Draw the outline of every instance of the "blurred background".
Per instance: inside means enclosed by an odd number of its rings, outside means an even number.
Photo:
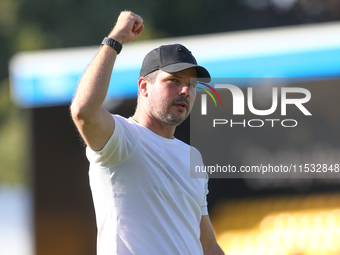
[[[283,43],[274,37],[285,33],[296,26],[308,27],[322,25],[321,31],[329,26],[336,28],[340,17],[340,0],[195,0],[178,1],[156,0],[134,1],[100,0],[96,1],[84,0],[43,1],[33,0],[0,0],[0,254],[12,255],[95,254],[96,232],[94,213],[88,183],[88,165],[82,144],[69,116],[69,96],[53,103],[39,101],[38,96],[31,101],[25,101],[27,83],[20,83],[20,73],[27,72],[27,66],[33,66],[38,56],[40,63],[50,64],[49,56],[41,55],[47,50],[61,59],[74,51],[89,57],[81,60],[83,67],[87,65],[104,36],[108,34],[121,10],[132,10],[144,18],[145,30],[131,50],[135,51],[156,40],[171,41],[173,37],[201,36],[208,39],[213,33],[217,41],[219,32],[224,36],[266,31],[271,28],[273,45]],[[211,216],[220,245],[229,254],[340,254],[340,187],[337,181],[305,181],[255,182],[238,179],[211,179],[209,199]],[[335,97],[327,111],[320,113],[324,124],[302,138],[313,142],[314,134],[325,134],[329,125],[335,131],[339,127],[332,114],[336,112],[338,87],[337,83],[332,85],[331,94]],[[132,115],[136,103],[131,93],[126,97],[107,101],[107,108],[123,115]],[[332,55],[319,53],[324,63],[328,63],[332,71],[323,73],[324,77],[339,78],[340,68],[337,62],[328,61]],[[340,147],[337,143],[339,136],[334,132],[333,140],[328,144],[317,150],[337,156]],[[177,138],[189,142],[189,122],[177,129]],[[234,49],[229,44],[218,41],[222,47],[232,53]],[[249,49],[253,42],[243,38],[244,50]],[[321,89],[319,99],[326,103],[328,98]],[[209,45],[203,48],[208,65]],[[301,142],[301,135],[292,135],[291,140]],[[73,77],[72,92],[79,78],[78,74]],[[50,89],[47,82],[37,84],[46,90]],[[309,56],[299,56],[307,62],[313,60]],[[240,70],[245,65],[246,61],[237,66]],[[339,31],[333,30],[334,37],[338,37]],[[332,45],[334,50],[340,45]],[[53,93],[61,92],[54,88]],[[281,72],[278,66],[276,74]],[[63,86],[55,82],[54,86]],[[313,143],[305,143],[310,147]],[[10,62],[12,67],[10,76]]]

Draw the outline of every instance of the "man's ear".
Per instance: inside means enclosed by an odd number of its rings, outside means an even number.
[[[143,97],[147,97],[148,95],[148,81],[144,78],[146,77],[140,77],[138,81],[139,94]]]

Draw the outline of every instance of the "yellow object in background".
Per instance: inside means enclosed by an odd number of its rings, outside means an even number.
[[[268,255],[321,255],[331,255],[340,254],[340,194],[325,194],[323,195],[286,197],[281,197],[236,201],[231,201],[218,206],[212,216],[212,221],[215,228],[219,244],[228,255]]]

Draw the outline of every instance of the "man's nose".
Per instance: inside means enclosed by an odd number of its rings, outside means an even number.
[[[190,84],[186,82],[182,82],[184,83],[181,85],[180,91],[180,95],[182,95],[189,96],[190,94]]]

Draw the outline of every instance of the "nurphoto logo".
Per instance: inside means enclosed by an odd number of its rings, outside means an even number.
[[[272,101],[271,105],[269,109],[255,109],[254,104],[253,87],[247,87],[247,106],[249,111],[253,114],[259,116],[267,116],[274,113],[278,107],[279,96],[280,94],[281,110],[281,116],[287,116],[287,105],[293,105],[299,109],[305,116],[312,116],[311,112],[303,105],[312,99],[310,91],[304,88],[294,87],[267,87],[271,89]],[[216,96],[219,101],[221,106],[223,106],[221,97],[220,96],[216,89],[227,89],[231,92],[232,98],[232,111],[233,115],[245,115],[245,96],[242,90],[238,86],[229,84],[215,84],[214,87],[202,82],[198,83],[208,88],[197,87],[206,93],[201,94],[201,115],[207,115],[208,109],[207,98],[207,94],[211,97],[216,107],[218,105],[213,94]],[[264,119],[254,119],[246,120],[244,119],[240,122],[236,122],[230,119],[213,119],[213,126],[229,124],[231,127],[238,125],[253,127],[263,127],[267,121],[273,128],[277,122],[280,122],[282,127],[294,127],[298,125],[297,119],[272,119],[268,118]],[[290,98],[288,94],[297,94],[302,97],[296,98]],[[212,91],[211,93],[208,89]]]

